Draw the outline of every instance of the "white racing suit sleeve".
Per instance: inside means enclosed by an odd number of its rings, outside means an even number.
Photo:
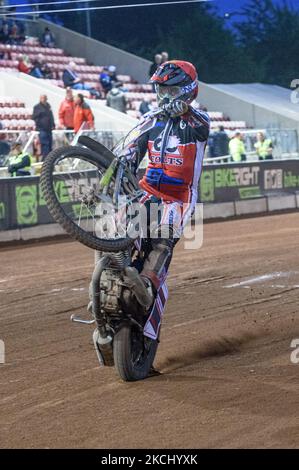
[[[186,119],[188,123],[193,129],[194,137],[201,142],[208,140],[210,129],[210,120],[209,116],[206,112],[199,110],[194,109],[193,107],[189,106],[189,112],[184,115],[184,119]]]

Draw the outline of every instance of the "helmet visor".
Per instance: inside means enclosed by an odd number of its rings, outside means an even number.
[[[172,101],[180,97],[182,93],[182,91],[181,87],[177,86],[168,86],[156,84],[156,89],[157,95],[159,100],[170,99],[168,100]]]

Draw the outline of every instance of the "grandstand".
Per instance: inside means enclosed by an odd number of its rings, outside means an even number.
[[[25,55],[33,62],[42,56],[55,78],[49,79],[39,79],[58,87],[64,88],[62,76],[63,71],[71,61],[75,63],[75,71],[85,83],[102,92],[101,85],[99,81],[99,75],[103,70],[104,65],[89,65],[85,57],[78,57],[69,55],[61,48],[57,47],[53,48],[41,47],[37,37],[27,38],[26,43],[20,45],[0,44],[0,54],[10,58],[0,60],[0,70],[10,73],[17,74],[20,55]],[[154,107],[156,104],[156,96],[152,89],[151,85],[147,83],[138,83],[130,74],[117,74],[118,80],[123,83],[126,91],[127,105],[127,114],[133,118],[140,118],[139,106],[145,97]],[[13,112],[9,109],[2,125],[4,129],[34,129],[34,123],[30,119],[30,112],[26,113],[26,119]],[[218,127],[220,121],[227,130],[242,129],[248,128],[245,121],[232,121],[220,111],[210,112],[211,123],[212,130]],[[88,92],[82,91],[88,98],[93,99]],[[15,121],[28,119],[27,123]],[[106,101],[103,97],[102,101]]]
[[[10,57],[10,59],[6,59],[0,60],[0,69],[9,72],[18,73],[19,56],[24,54],[33,62],[39,59],[41,55],[55,77],[54,79],[44,79],[53,85],[64,88],[62,77],[63,71],[72,60],[76,65],[75,70],[84,82],[101,91],[101,86],[99,82],[99,75],[103,70],[103,66],[88,65],[85,58],[69,56],[65,54],[63,50],[58,48],[47,48],[38,46],[35,39],[34,45],[23,44],[25,45],[18,45],[0,44],[0,53]],[[148,94],[150,99],[154,100],[155,96],[152,92],[152,87],[147,84],[138,84],[128,75],[118,74],[117,77],[119,81],[123,83],[125,88],[128,92],[129,110],[130,104],[134,102],[136,110],[136,101],[142,101],[144,94]],[[91,98],[88,93],[88,97]]]
[[[2,136],[5,130],[11,131],[33,131],[36,127],[31,118],[33,107],[38,100],[38,96],[43,92],[47,93],[56,121],[58,113],[58,107],[64,96],[62,76],[63,71],[70,62],[74,62],[76,72],[84,82],[102,92],[99,76],[104,66],[113,63],[117,66],[117,77],[124,85],[127,101],[127,115],[123,114],[106,107],[103,92],[101,100],[93,100],[88,91],[82,91],[90,100],[96,120],[96,127],[100,129],[106,129],[117,132],[131,128],[140,116],[139,108],[141,103],[145,98],[155,107],[156,97],[151,85],[145,82],[148,78],[147,74],[150,63],[141,58],[85,37],[79,34],[42,20],[28,24],[29,35],[23,44],[16,45],[6,44],[0,44],[0,53],[3,58],[0,62],[0,96],[0,118],[2,126]],[[249,85],[210,85],[200,82],[200,103],[194,103],[207,109],[211,119],[211,130],[215,131],[221,124],[230,135],[234,130],[241,130],[247,132],[254,128],[264,130],[282,127],[276,119],[275,125],[267,120],[263,119],[264,113],[253,113],[261,118],[254,121],[248,110],[253,106],[249,99],[250,96],[255,96],[257,87],[247,97],[243,94],[251,89]],[[25,55],[33,62],[41,57],[49,67],[53,75],[53,79],[38,79],[18,71],[19,59],[21,55]],[[50,26],[54,31],[58,47],[41,47],[38,37],[45,26]],[[91,53],[97,64],[91,63]],[[289,121],[289,128],[296,129]],[[266,102],[271,103],[270,94]],[[247,109],[244,103],[247,99],[248,104]],[[292,143],[292,153],[296,147]],[[101,54],[95,53],[95,47]],[[240,94],[234,95],[235,89]],[[247,139],[249,143],[253,140]]]
[[[35,122],[31,119],[32,113],[32,108],[26,107],[25,102],[20,100],[16,98],[7,96],[3,97],[0,96],[0,118],[2,126],[2,129],[15,130],[35,130]]]

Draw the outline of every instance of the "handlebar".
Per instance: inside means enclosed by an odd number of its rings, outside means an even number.
[[[161,108],[158,108],[152,112],[149,113],[149,117],[155,117],[160,114],[167,116],[168,114],[165,109]]]

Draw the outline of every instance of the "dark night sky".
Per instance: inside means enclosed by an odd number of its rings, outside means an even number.
[[[210,4],[216,7],[220,15],[222,16],[226,13],[237,12],[241,10],[250,0],[210,0]],[[48,5],[41,7],[41,10],[47,9],[68,8],[80,8],[80,6],[86,6],[83,0],[82,3],[66,4],[59,5],[59,0],[6,0],[6,4],[20,5],[23,4],[31,4],[43,1],[48,3]],[[172,1],[170,0],[97,0],[88,4],[92,7],[97,6],[138,3],[148,3],[160,1],[162,2]],[[231,19],[227,20],[226,25],[231,28],[233,28],[234,23],[241,21],[246,18],[244,16],[234,15]],[[299,11],[299,0],[286,0],[288,4]],[[284,0],[271,0],[275,3],[283,6]],[[27,8],[23,7],[21,11],[27,11],[32,9],[29,5]],[[52,2],[56,4],[56,8],[50,6]],[[63,13],[60,16],[63,22]],[[185,0],[181,0],[183,4]],[[159,11],[159,7],[155,8]],[[132,9],[127,11],[133,11]],[[49,19],[52,19],[50,15]],[[138,11],[137,7],[136,11]],[[67,14],[68,18],[69,14]]]
[[[239,11],[247,2],[248,4],[248,0],[215,0],[210,3],[212,3],[217,6],[217,7],[221,12],[223,14],[228,11]],[[289,4],[293,6],[298,9],[299,9],[299,0],[289,0]],[[283,4],[283,0],[273,0],[278,4]]]
[[[242,8],[249,0],[211,0],[211,4],[215,5],[221,14],[222,15],[227,12],[240,11]],[[145,3],[158,1],[160,0],[120,0],[116,1],[112,0],[112,4],[115,3],[123,4],[130,3]],[[5,2],[8,4],[30,4],[42,1],[42,0],[8,0]],[[90,3],[91,6],[107,5],[111,4],[111,0],[98,0],[94,3]],[[298,9],[299,11],[299,0],[287,0],[289,4]],[[283,4],[283,0],[272,0],[278,4]],[[57,2],[60,0],[43,0],[50,3],[55,1]],[[70,4],[68,5],[64,4],[60,7],[65,8],[71,6]],[[74,4],[73,7],[79,7],[81,4]]]

